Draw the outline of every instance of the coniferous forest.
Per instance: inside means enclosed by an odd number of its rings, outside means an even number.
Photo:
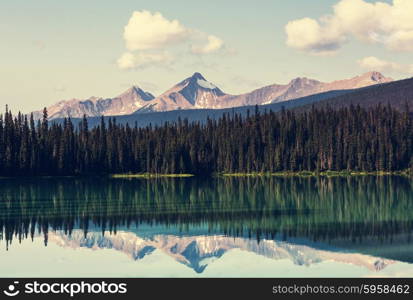
[[[235,114],[227,114],[218,120],[208,120],[204,123],[190,123],[184,120],[156,127],[150,126],[142,128],[129,125],[118,125],[115,118],[103,119],[98,126],[89,129],[86,116],[76,127],[69,118],[60,123],[48,121],[46,108],[41,120],[35,121],[32,116],[27,116],[20,113],[15,116],[6,108],[5,114],[0,117],[0,176],[59,175],[76,175],[126,173],[163,173],[174,174],[187,173],[201,175],[217,173],[244,173],[255,172],[348,170],[353,171],[392,171],[405,170],[411,167],[413,148],[413,120],[407,105],[404,112],[385,105],[379,105],[373,108],[364,108],[353,106],[336,109],[320,108],[298,113],[293,111],[259,113],[258,109],[245,117]]]

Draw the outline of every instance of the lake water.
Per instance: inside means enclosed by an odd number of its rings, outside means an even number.
[[[403,177],[366,177],[296,178],[263,177],[257,178],[204,178],[126,179],[76,178],[6,179],[0,180],[0,277],[7,277],[359,277],[370,276],[413,277],[413,181]]]

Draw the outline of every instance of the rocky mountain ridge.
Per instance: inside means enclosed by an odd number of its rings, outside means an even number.
[[[111,98],[101,98],[93,97],[84,100],[74,99],[61,101],[47,108],[49,119],[55,119],[67,117],[80,118],[84,115],[88,117],[126,115],[137,113],[157,112],[194,109],[217,109],[277,103],[335,90],[350,90],[389,82],[393,80],[384,76],[378,72],[369,72],[353,78],[324,83],[316,80],[303,77],[293,79],[286,85],[275,84],[263,87],[241,95],[231,95],[224,92],[218,87],[204,78],[201,74],[196,72],[192,76],[187,78],[160,95],[156,97],[136,86],[133,86],[118,96]],[[42,115],[41,110],[34,112],[35,118],[40,118]]]

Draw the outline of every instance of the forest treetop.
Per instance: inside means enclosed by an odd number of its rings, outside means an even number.
[[[237,114],[225,114],[218,120],[209,119],[204,123],[183,120],[154,127],[150,125],[142,128],[135,126],[116,124],[116,118],[102,119],[98,126],[89,129],[86,117],[75,127],[69,117],[60,124],[48,121],[46,108],[42,120],[35,121],[33,117],[18,113],[16,117],[6,108],[5,114],[0,116],[0,176],[53,175],[78,175],[124,173],[156,173],[209,175],[215,173],[255,172],[348,170],[353,171],[389,171],[404,170],[411,167],[413,140],[412,119],[407,106],[404,112],[388,106],[378,105],[371,108],[352,106],[333,110],[329,107],[315,108],[301,113],[283,110],[278,113],[270,112],[262,114],[258,110],[244,117]]]

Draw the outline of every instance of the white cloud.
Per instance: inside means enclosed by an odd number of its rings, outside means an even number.
[[[213,53],[219,50],[224,46],[224,42],[219,38],[213,35],[209,35],[207,38],[207,44],[201,47],[197,46],[193,46],[192,48],[192,52],[195,54],[208,54]]]
[[[378,1],[373,3],[367,2],[364,0],[340,0],[333,8],[333,14],[322,17],[318,20],[306,18],[291,21],[286,25],[285,29],[287,36],[287,45],[296,49],[314,54],[329,54],[339,49],[350,37],[354,37],[361,41],[376,44],[380,44],[391,50],[398,51],[413,51],[413,0],[395,0],[390,4]]]
[[[164,17],[161,13],[157,12],[153,13],[149,11],[144,10],[142,11],[135,11],[124,28],[123,36],[127,51],[117,61],[118,67],[126,70],[143,68],[155,65],[164,65],[173,63],[173,56],[169,54],[171,51],[178,56],[183,55],[183,49],[193,42],[204,46],[191,48],[193,53],[202,55],[216,52],[222,48],[224,43],[220,38],[194,29],[188,28],[183,25],[177,20],[170,20]]]
[[[191,34],[191,31],[183,26],[179,21],[175,20],[170,21],[164,17],[158,12],[152,14],[150,11],[135,11],[130,18],[128,23],[125,27],[123,36],[128,50],[132,51],[137,50],[159,49],[169,45],[179,43],[189,38]]]
[[[163,66],[171,64],[174,58],[169,54],[165,52],[163,53],[147,53],[143,52],[135,54],[129,52],[125,52],[118,60],[117,63],[119,68],[124,70],[141,69],[151,66],[157,65],[161,65]]]
[[[118,67],[121,69],[130,69],[134,68],[135,62],[135,58],[133,54],[128,52],[129,53],[124,53],[117,61]]]
[[[330,54],[335,52],[346,39],[340,34],[338,29],[326,24],[321,24],[316,20],[309,18],[302,18],[304,19],[295,20],[288,23],[285,28],[287,35],[287,45],[298,50],[309,52],[313,54]],[[326,23],[329,21],[324,21],[322,22]]]
[[[363,68],[370,71],[391,72],[396,73],[413,74],[413,65],[404,65],[380,59],[376,57],[372,56],[368,57],[366,57],[358,61],[359,65]]]

